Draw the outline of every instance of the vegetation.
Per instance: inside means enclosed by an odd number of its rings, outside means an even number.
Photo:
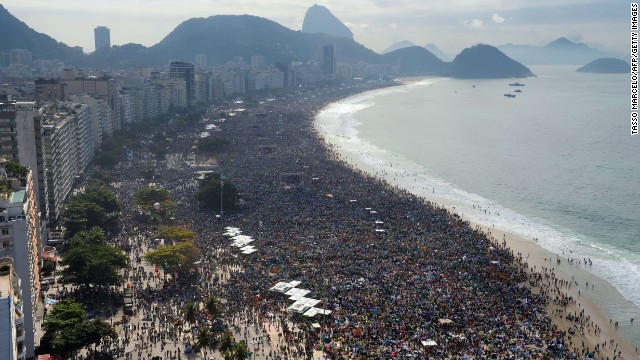
[[[166,245],[170,245],[185,241],[192,241],[195,237],[194,231],[178,226],[161,226],[158,231],[154,233],[153,238],[158,239],[164,239]]]
[[[108,323],[99,319],[87,321],[87,314],[82,308],[80,304],[69,298],[68,298],[55,305],[45,318],[43,327],[45,332],[43,342],[48,343],[55,354],[59,354],[66,358],[72,353],[85,347],[91,345],[95,346],[101,343],[103,339],[108,338],[116,339],[117,335],[114,328]]]
[[[64,258],[61,263],[67,267],[62,270],[63,276],[69,276],[76,285],[83,285],[88,287],[92,285],[99,288],[108,286],[121,284],[122,278],[119,271],[127,266],[127,257],[118,249],[104,243],[104,236],[99,229],[92,229],[90,232],[82,231],[75,235],[70,241],[70,249],[65,253]]]
[[[24,166],[18,162],[14,161],[7,161],[3,164],[5,169],[8,173],[12,173],[15,177],[20,178],[25,178],[29,170],[26,166]]]
[[[43,264],[41,268],[40,269],[43,277],[48,277],[52,275],[56,268],[56,262],[52,260],[48,259],[43,259]]]
[[[195,269],[196,264],[195,263],[199,257],[198,252],[194,244],[190,241],[185,241],[174,245],[161,245],[155,250],[149,251],[143,255],[143,259],[148,263],[157,266],[163,270],[165,277],[168,274],[176,275],[180,273],[185,273]]]
[[[86,187],[84,193],[71,196],[67,202],[63,214],[63,224],[66,229],[66,237],[70,238],[80,231],[87,230],[97,226],[103,228],[117,219],[120,211],[120,206],[115,192],[104,182],[93,177]]]
[[[206,137],[198,140],[198,153],[205,154],[213,154],[218,152],[224,148],[225,146],[229,144],[229,141],[225,139],[217,137]]]
[[[198,193],[196,195],[196,199],[200,207],[211,210],[219,211],[222,210],[230,210],[235,208],[236,204],[240,197],[239,192],[233,183],[227,180],[222,181],[219,175],[215,174],[209,174],[201,181]],[[222,192],[222,200],[221,197],[221,190]]]

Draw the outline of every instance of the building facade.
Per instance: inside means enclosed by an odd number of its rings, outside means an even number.
[[[94,30],[95,49],[96,51],[103,48],[111,48],[110,37],[110,29],[105,26],[97,26]]]

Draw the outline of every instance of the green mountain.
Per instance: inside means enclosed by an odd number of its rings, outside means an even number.
[[[15,17],[11,14],[0,4],[0,51],[7,52],[13,49],[26,49],[32,52],[33,59],[51,59],[66,60],[79,59],[82,55],[82,49],[70,47],[63,43],[57,41],[45,34],[40,33],[31,28],[26,24]]]

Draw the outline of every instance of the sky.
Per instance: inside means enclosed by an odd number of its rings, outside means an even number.
[[[79,0],[0,0],[1,4],[12,14],[32,28],[71,46],[81,46],[86,53],[94,51],[93,29],[98,25],[110,28],[112,46],[133,43],[151,46],[159,42],[183,21],[196,17],[248,14],[267,18],[293,30],[300,30],[306,10],[315,3],[325,6],[353,32],[356,41],[377,52],[381,52],[395,42],[406,40],[422,46],[432,42],[450,56],[478,42],[497,46],[508,43],[542,46],[562,36],[607,51],[629,52],[629,31],[630,1],[624,0],[317,0]]]

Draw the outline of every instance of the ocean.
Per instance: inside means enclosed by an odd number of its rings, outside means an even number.
[[[329,105],[316,118],[316,127],[324,137],[349,163],[461,214],[471,221],[521,236],[556,254],[561,259],[574,259],[574,267],[564,267],[567,276],[576,276],[575,281],[596,285],[588,294],[612,321],[619,321],[621,335],[640,348],[640,177],[640,137],[630,136],[629,79],[628,74],[588,74],[575,72],[576,66],[532,66],[532,70],[538,77],[516,80],[526,85],[519,87],[509,86],[514,80],[463,80],[443,78],[416,79],[400,86],[363,93]],[[587,270],[575,273],[570,269],[577,267]]]

